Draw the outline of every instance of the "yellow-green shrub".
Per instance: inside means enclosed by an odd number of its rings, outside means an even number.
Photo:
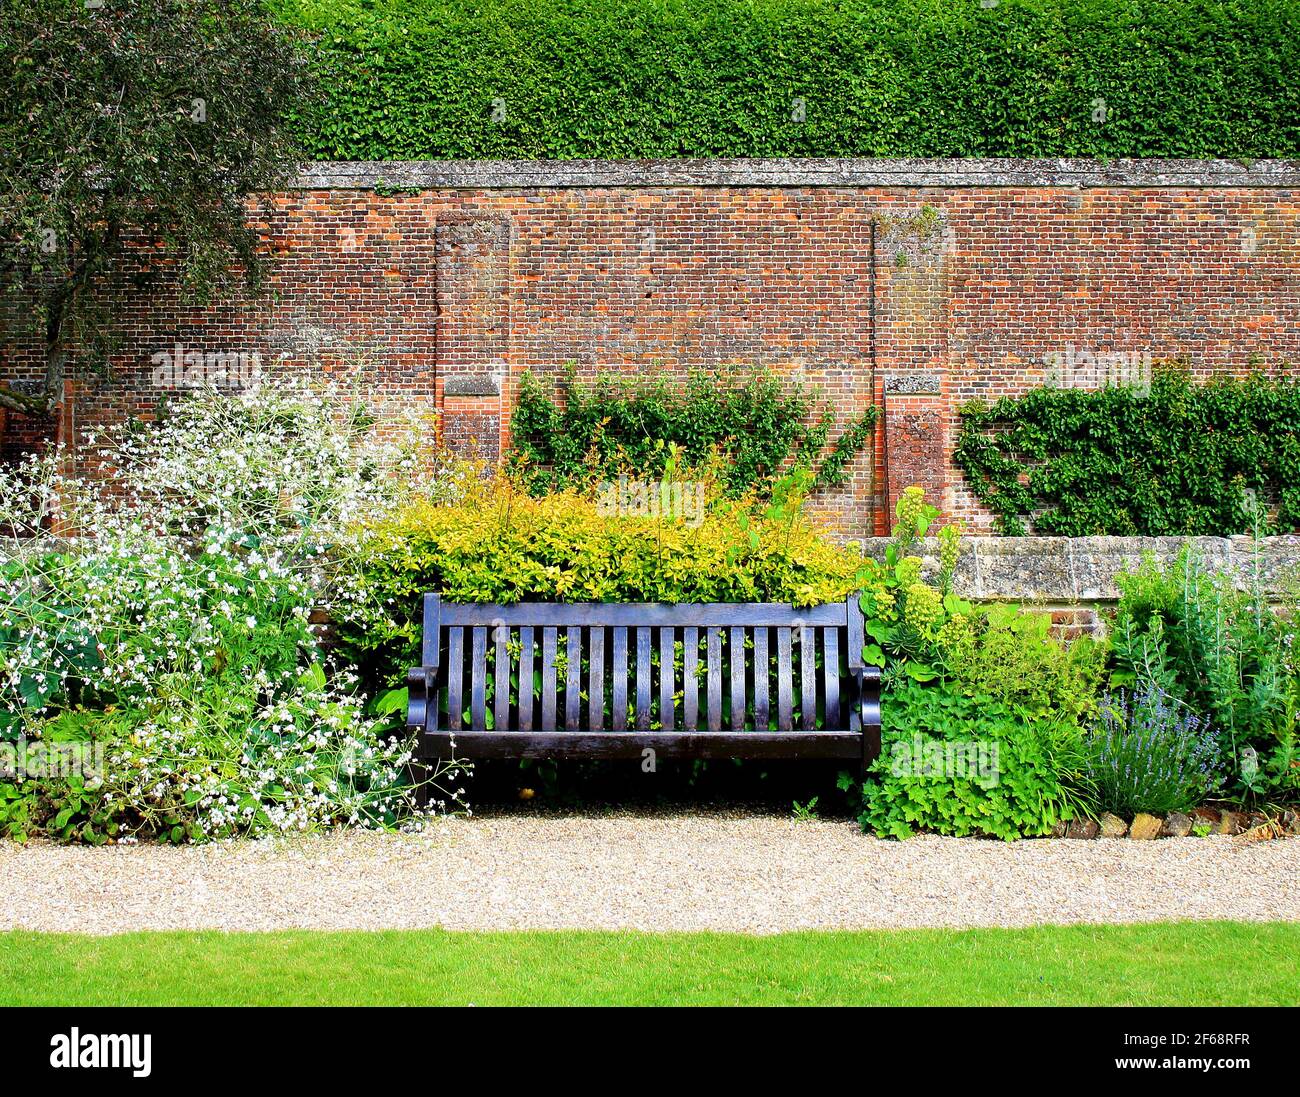
[[[455,602],[508,604],[523,601],[674,602],[787,602],[803,606],[843,599],[857,589],[863,560],[858,550],[835,545],[824,529],[802,513],[797,493],[756,515],[745,504],[729,505],[717,501],[704,509],[697,523],[675,518],[604,513],[597,500],[570,490],[535,499],[502,478],[478,486],[459,505],[445,506],[417,503],[360,531],[349,573],[354,577],[335,609],[341,642],[361,664],[389,679],[408,665],[419,635],[419,598],[429,590]]]

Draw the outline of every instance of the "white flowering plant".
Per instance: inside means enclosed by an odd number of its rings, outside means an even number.
[[[7,545],[0,569],[0,741],[89,743],[97,747],[95,770],[38,777],[0,771],[0,831],[94,841],[156,838],[177,841],[301,831],[336,825],[397,826],[413,816],[415,793],[405,732],[370,713],[354,675],[330,657],[311,623],[312,610],[338,582],[339,549],[357,520],[410,498],[451,496],[460,472],[431,449],[428,424],[387,421],[381,435],[358,403],[335,391],[269,390],[232,397],[209,392],[189,395],[155,425],[131,424],[94,441],[95,461],[84,477],[67,474],[60,454],[31,459],[0,474],[0,531]],[[433,795],[444,806],[456,793]],[[447,773],[429,777],[445,786]]]

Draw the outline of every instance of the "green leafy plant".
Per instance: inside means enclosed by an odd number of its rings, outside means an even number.
[[[990,696],[972,696],[947,684],[925,684],[904,679],[895,686],[883,708],[882,754],[873,764],[861,793],[864,806],[859,820],[864,829],[883,837],[906,838],[920,830],[954,836],[989,836],[1005,839],[1048,834],[1057,823],[1085,810],[1078,791],[1083,760],[1078,728],[1068,720],[1034,718]],[[852,790],[856,783],[846,776],[840,786]]]
[[[717,478],[726,495],[734,499],[751,492],[766,497],[791,466],[813,470],[812,488],[837,486],[844,481],[848,464],[869,442],[880,411],[870,406],[831,443],[834,414],[804,389],[767,372],[740,373],[734,370],[691,371],[680,385],[663,376],[649,381],[604,375],[585,383],[570,369],[559,399],[531,372],[521,378],[518,405],[512,418],[513,466],[534,494],[610,481],[627,472],[643,479],[669,479],[670,460],[679,474],[704,474]]]
[[[1132,387],[1110,387],[1095,391],[1041,388],[988,405],[972,403],[961,410],[962,430],[953,456],[979,500],[996,515],[999,529],[1006,534],[1105,535],[1225,535],[1250,531],[1253,518],[1242,505],[1243,489],[1253,490],[1270,505],[1270,529],[1283,533],[1300,527],[1300,383],[1253,374],[1242,380],[1228,378],[1197,385],[1182,368],[1168,366],[1155,370],[1149,392]]]
[[[1111,682],[1141,690],[1159,690],[1195,712],[1205,714],[1219,731],[1231,795],[1243,797],[1291,796],[1300,785],[1300,767],[1296,766],[1296,719],[1300,706],[1300,676],[1297,672],[1298,643],[1294,616],[1271,608],[1257,576],[1247,589],[1238,589],[1233,575],[1211,570],[1197,559],[1189,544],[1167,565],[1148,555],[1139,566],[1116,577],[1121,594],[1113,630],[1114,669]]]
[[[507,604],[523,601],[671,602],[788,602],[802,606],[842,600],[858,587],[864,562],[858,550],[836,545],[802,509],[810,475],[805,471],[778,480],[771,503],[761,508],[749,501],[716,500],[701,512],[698,523],[668,514],[633,516],[606,512],[594,498],[572,490],[535,498],[504,477],[466,485],[464,501],[452,506],[420,501],[370,521],[354,534],[347,580],[333,591],[338,637],[343,648],[378,684],[396,684],[413,661],[420,633],[419,599],[426,592],[438,592],[451,601]]]

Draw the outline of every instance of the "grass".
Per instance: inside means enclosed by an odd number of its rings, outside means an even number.
[[[1300,991],[1300,923],[1202,923],[950,931],[805,932],[765,937],[731,934],[392,931],[388,932],[146,933],[101,937],[12,932],[0,936],[0,1005],[504,1004],[946,1004],[1166,1005],[1292,1004]]]

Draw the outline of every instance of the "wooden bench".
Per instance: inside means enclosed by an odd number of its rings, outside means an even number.
[[[856,598],[799,610],[787,604],[655,604],[527,603],[508,606],[451,604],[430,593],[424,600],[422,665],[409,671],[408,727],[419,734],[418,758],[425,764],[458,760],[517,758],[636,758],[652,750],[656,757],[838,759],[864,769],[880,752],[880,670],[863,663],[863,617]],[[513,679],[533,689],[512,690]]]

